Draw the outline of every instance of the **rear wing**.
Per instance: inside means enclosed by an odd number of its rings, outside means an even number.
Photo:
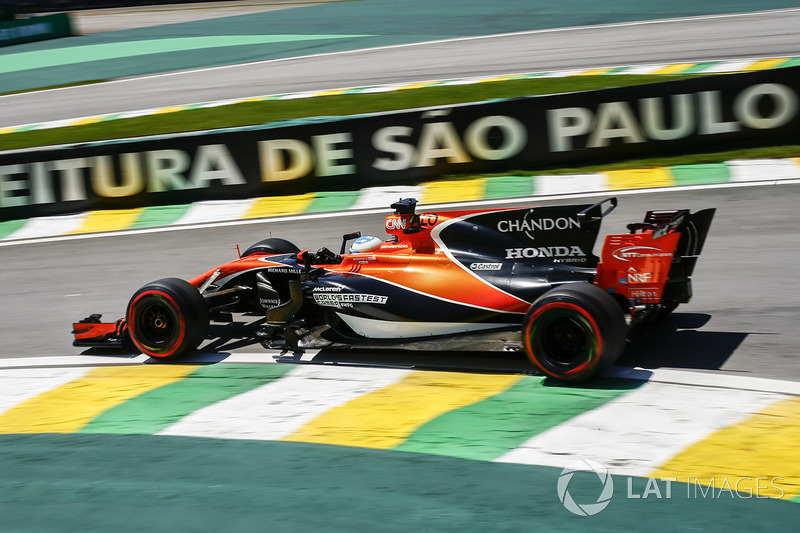
[[[703,248],[716,209],[708,209],[692,213],[688,209],[674,210],[648,211],[642,222],[628,224],[629,234],[608,235],[605,240],[595,279],[596,284],[614,294],[618,294],[628,301],[631,307],[650,304],[660,304],[664,306],[672,306],[689,301],[692,295],[690,279]]]

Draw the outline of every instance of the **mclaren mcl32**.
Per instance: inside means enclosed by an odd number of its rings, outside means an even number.
[[[292,350],[326,347],[385,347],[497,351],[522,350],[543,373],[564,381],[584,381],[596,375],[621,356],[630,329],[643,321],[659,320],[692,297],[691,277],[714,215],[714,209],[649,211],[642,221],[627,225],[628,233],[607,235],[598,258],[593,252],[603,218],[618,205],[615,197],[596,204],[415,213],[417,200],[408,198],[392,204],[393,213],[385,218],[386,239],[362,235],[358,232],[344,235],[339,254],[324,248],[304,251],[285,239],[271,238],[252,245],[237,259],[210,270],[188,281],[169,277],[145,285],[130,298],[125,318],[106,324],[95,314],[73,325],[76,346],[120,346],[131,340],[140,351],[156,359],[175,359],[195,350],[207,336],[210,321],[230,321],[233,313],[257,313],[265,319],[258,338],[265,347]]]

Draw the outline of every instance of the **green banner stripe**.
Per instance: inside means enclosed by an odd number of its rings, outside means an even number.
[[[533,195],[534,191],[533,178],[529,176],[510,176],[506,177],[493,177],[486,180],[486,186],[484,196],[485,199],[494,199],[520,197]]]
[[[306,213],[328,212],[346,210],[350,208],[357,201],[360,191],[325,191],[316,193],[316,197],[306,209]]]
[[[726,183],[730,181],[730,171],[728,167],[725,163],[712,163],[708,164],[677,165],[670,167],[676,186]]]
[[[134,434],[155,434],[196,410],[264,385],[280,378],[294,367],[287,365],[256,365],[216,364],[200,367],[182,380],[152,390],[106,411],[81,429],[79,433]]]
[[[20,219],[18,220],[12,220],[0,222],[0,240],[10,235],[25,225],[28,221],[28,219]]]
[[[516,448],[530,438],[556,426],[575,416],[598,407],[627,392],[641,386],[644,382],[619,379],[602,379],[581,387],[553,386],[551,381],[541,377],[525,377],[507,390],[480,402],[450,412],[434,419],[418,428],[407,440],[393,449],[479,460],[492,460]],[[497,413],[505,413],[499,418]]]
[[[192,204],[185,204],[181,205],[157,206],[145,208],[135,222],[129,229],[138,229],[171,225],[179,220],[188,210]]]

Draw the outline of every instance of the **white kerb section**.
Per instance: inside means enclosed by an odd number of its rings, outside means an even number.
[[[23,239],[47,237],[68,234],[81,228],[87,216],[86,212],[78,214],[61,216],[37,217],[29,219],[24,226],[7,237],[7,239]]]
[[[731,176],[731,182],[769,181],[793,179],[800,179],[800,163],[790,159],[761,159],[757,160],[731,160],[726,162],[728,166]]]
[[[438,322],[419,322],[415,321],[403,322],[397,322],[365,318],[348,315],[341,313],[336,313],[348,326],[360,336],[376,339],[409,338],[472,332],[519,326],[518,324]]]
[[[202,201],[193,203],[187,211],[175,224],[191,224],[237,220],[246,214],[256,200],[254,199],[245,199],[243,200],[209,201]]]
[[[409,374],[411,370],[360,367],[301,365],[276,381],[196,411],[161,431],[160,434],[233,439],[277,440],[293,433],[315,418],[333,408],[397,382]]]
[[[91,368],[82,367],[78,368],[33,368],[0,370],[0,383],[2,383],[2,394],[0,394],[0,414],[23,402],[61,386],[71,381],[81,378],[89,372]]]
[[[779,394],[742,390],[721,391],[717,388],[689,386],[660,383],[647,383],[639,389],[625,394],[597,408],[575,417],[530,439],[519,447],[498,458],[497,462],[517,463],[564,467],[577,459],[593,459],[607,467],[611,473],[635,476],[647,476],[681,451],[718,430],[737,423],[774,402],[787,397]]]
[[[607,189],[607,181],[605,173],[591,173],[589,174],[561,175],[543,175],[534,177],[534,189],[537,195],[548,195],[571,194],[590,192],[602,191]]]

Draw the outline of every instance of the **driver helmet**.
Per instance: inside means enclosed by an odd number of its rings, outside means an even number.
[[[350,253],[356,253],[369,252],[374,250],[382,244],[382,240],[380,238],[373,236],[362,236],[355,240],[352,244],[349,250]]]

